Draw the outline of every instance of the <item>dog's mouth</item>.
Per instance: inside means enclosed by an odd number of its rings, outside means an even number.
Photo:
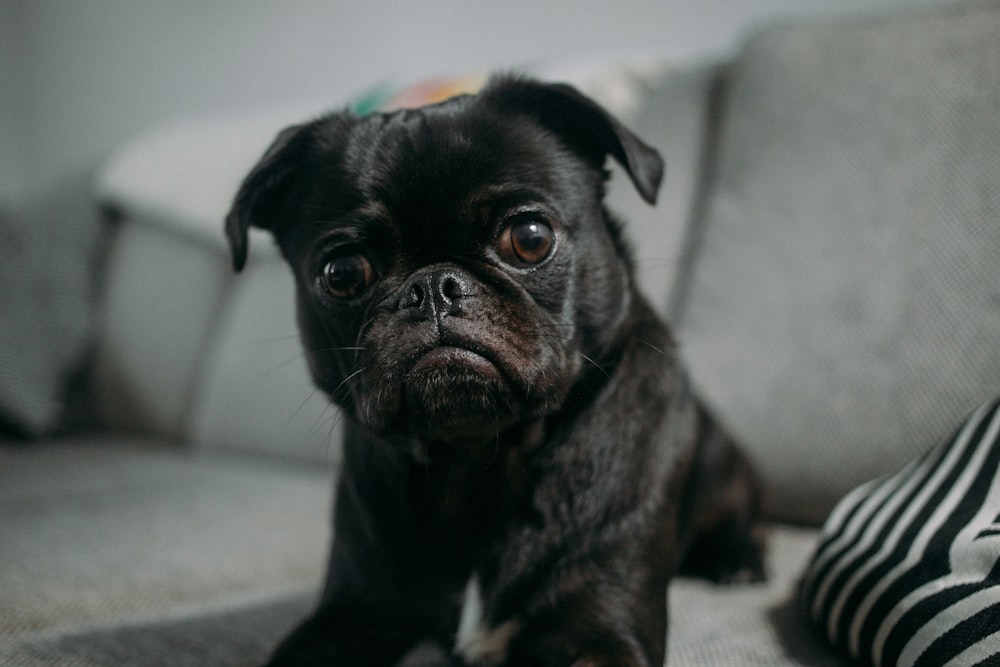
[[[495,354],[480,348],[443,343],[424,352],[403,377],[401,414],[409,430],[445,440],[485,437],[495,434],[496,430],[507,425],[513,400],[510,382]]]
[[[368,357],[363,374],[356,385],[357,399],[355,413],[361,422],[378,434],[399,441],[437,441],[467,444],[474,441],[495,442],[499,432],[549,413],[561,400],[566,389],[567,369],[561,350],[547,339],[520,334],[497,319],[492,324],[456,318],[445,326],[429,324],[402,329],[376,330],[380,346]]]
[[[424,353],[413,366],[408,375],[413,376],[428,373],[472,373],[486,379],[502,379],[503,373],[500,369],[494,355],[487,352],[469,347],[448,344],[444,344],[433,348]]]

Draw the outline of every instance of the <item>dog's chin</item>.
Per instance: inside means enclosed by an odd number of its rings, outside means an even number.
[[[402,415],[408,431],[424,438],[449,442],[468,442],[495,438],[497,432],[515,420],[516,409],[509,382],[500,368],[487,358],[466,349],[451,347],[439,347],[425,354],[406,375],[402,388]]]
[[[398,398],[383,407],[390,408],[392,413],[383,415],[376,422],[384,434],[404,440],[413,439],[467,444],[495,440],[500,431],[518,422],[524,410],[523,399],[518,399],[508,377],[494,362],[475,352],[462,348],[442,346],[432,349],[418,359],[394,386],[381,386],[376,393],[384,397],[395,394]]]

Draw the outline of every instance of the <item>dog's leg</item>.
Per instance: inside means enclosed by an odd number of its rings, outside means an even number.
[[[553,564],[560,573],[531,582],[520,582],[531,589],[526,598],[514,605],[510,615],[482,624],[473,635],[473,641],[461,640],[455,649],[469,667],[660,667],[663,663],[667,618],[665,570],[638,572],[639,568],[622,568],[623,562],[595,560],[591,565],[580,562]]]
[[[426,641],[411,649],[394,667],[463,667],[464,663],[456,656],[448,651],[439,644],[431,641]]]
[[[393,448],[370,439],[349,421],[343,466],[337,488],[333,541],[328,568],[328,579],[318,610],[277,648],[268,667],[308,665],[347,667],[450,667],[450,640],[458,620],[462,585],[472,567],[469,552],[474,527],[464,523],[452,524],[443,519],[438,500],[450,490],[456,491],[457,479],[446,485],[452,467],[421,464],[402,448]]]
[[[323,606],[281,643],[265,667],[327,667],[332,664],[341,667],[371,667],[377,665],[394,665],[405,652],[418,641],[418,635],[392,628],[360,624],[347,613],[328,606]],[[443,667],[449,663],[413,663],[413,667],[417,665],[433,665]]]
[[[512,641],[506,666],[512,667],[562,665],[577,667],[661,667],[665,658],[665,641],[667,626],[666,581],[653,586],[639,599],[626,600],[621,591],[587,591],[567,599],[541,619],[526,627],[523,633]]]
[[[699,416],[699,441],[681,505],[682,548],[683,554],[679,574],[707,579],[719,583],[756,582],[766,579],[764,564],[764,532],[761,522],[761,489],[751,463],[741,451],[702,409]]]

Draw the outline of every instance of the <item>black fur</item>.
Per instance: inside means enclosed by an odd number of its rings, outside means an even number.
[[[315,383],[345,410],[347,429],[328,578],[319,609],[276,650],[270,665],[442,666],[659,666],[665,655],[667,585],[688,550],[699,559],[690,568],[717,580],[761,576],[757,488],[749,466],[688,392],[668,331],[635,288],[625,243],[602,203],[608,155],[620,163],[642,197],[653,204],[663,172],[661,157],[596,104],[570,87],[499,77],[482,92],[429,107],[358,118],[345,111],[285,130],[243,183],[226,224],[236,270],[244,266],[250,225],[271,230],[296,277],[300,333]],[[473,576],[481,593],[483,634],[465,632],[454,649],[464,591]]]

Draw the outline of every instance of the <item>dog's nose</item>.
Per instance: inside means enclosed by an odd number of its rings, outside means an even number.
[[[448,267],[426,270],[413,275],[403,287],[398,308],[412,317],[423,319],[439,318],[443,316],[463,316],[462,300],[474,295],[472,280],[458,269]]]

